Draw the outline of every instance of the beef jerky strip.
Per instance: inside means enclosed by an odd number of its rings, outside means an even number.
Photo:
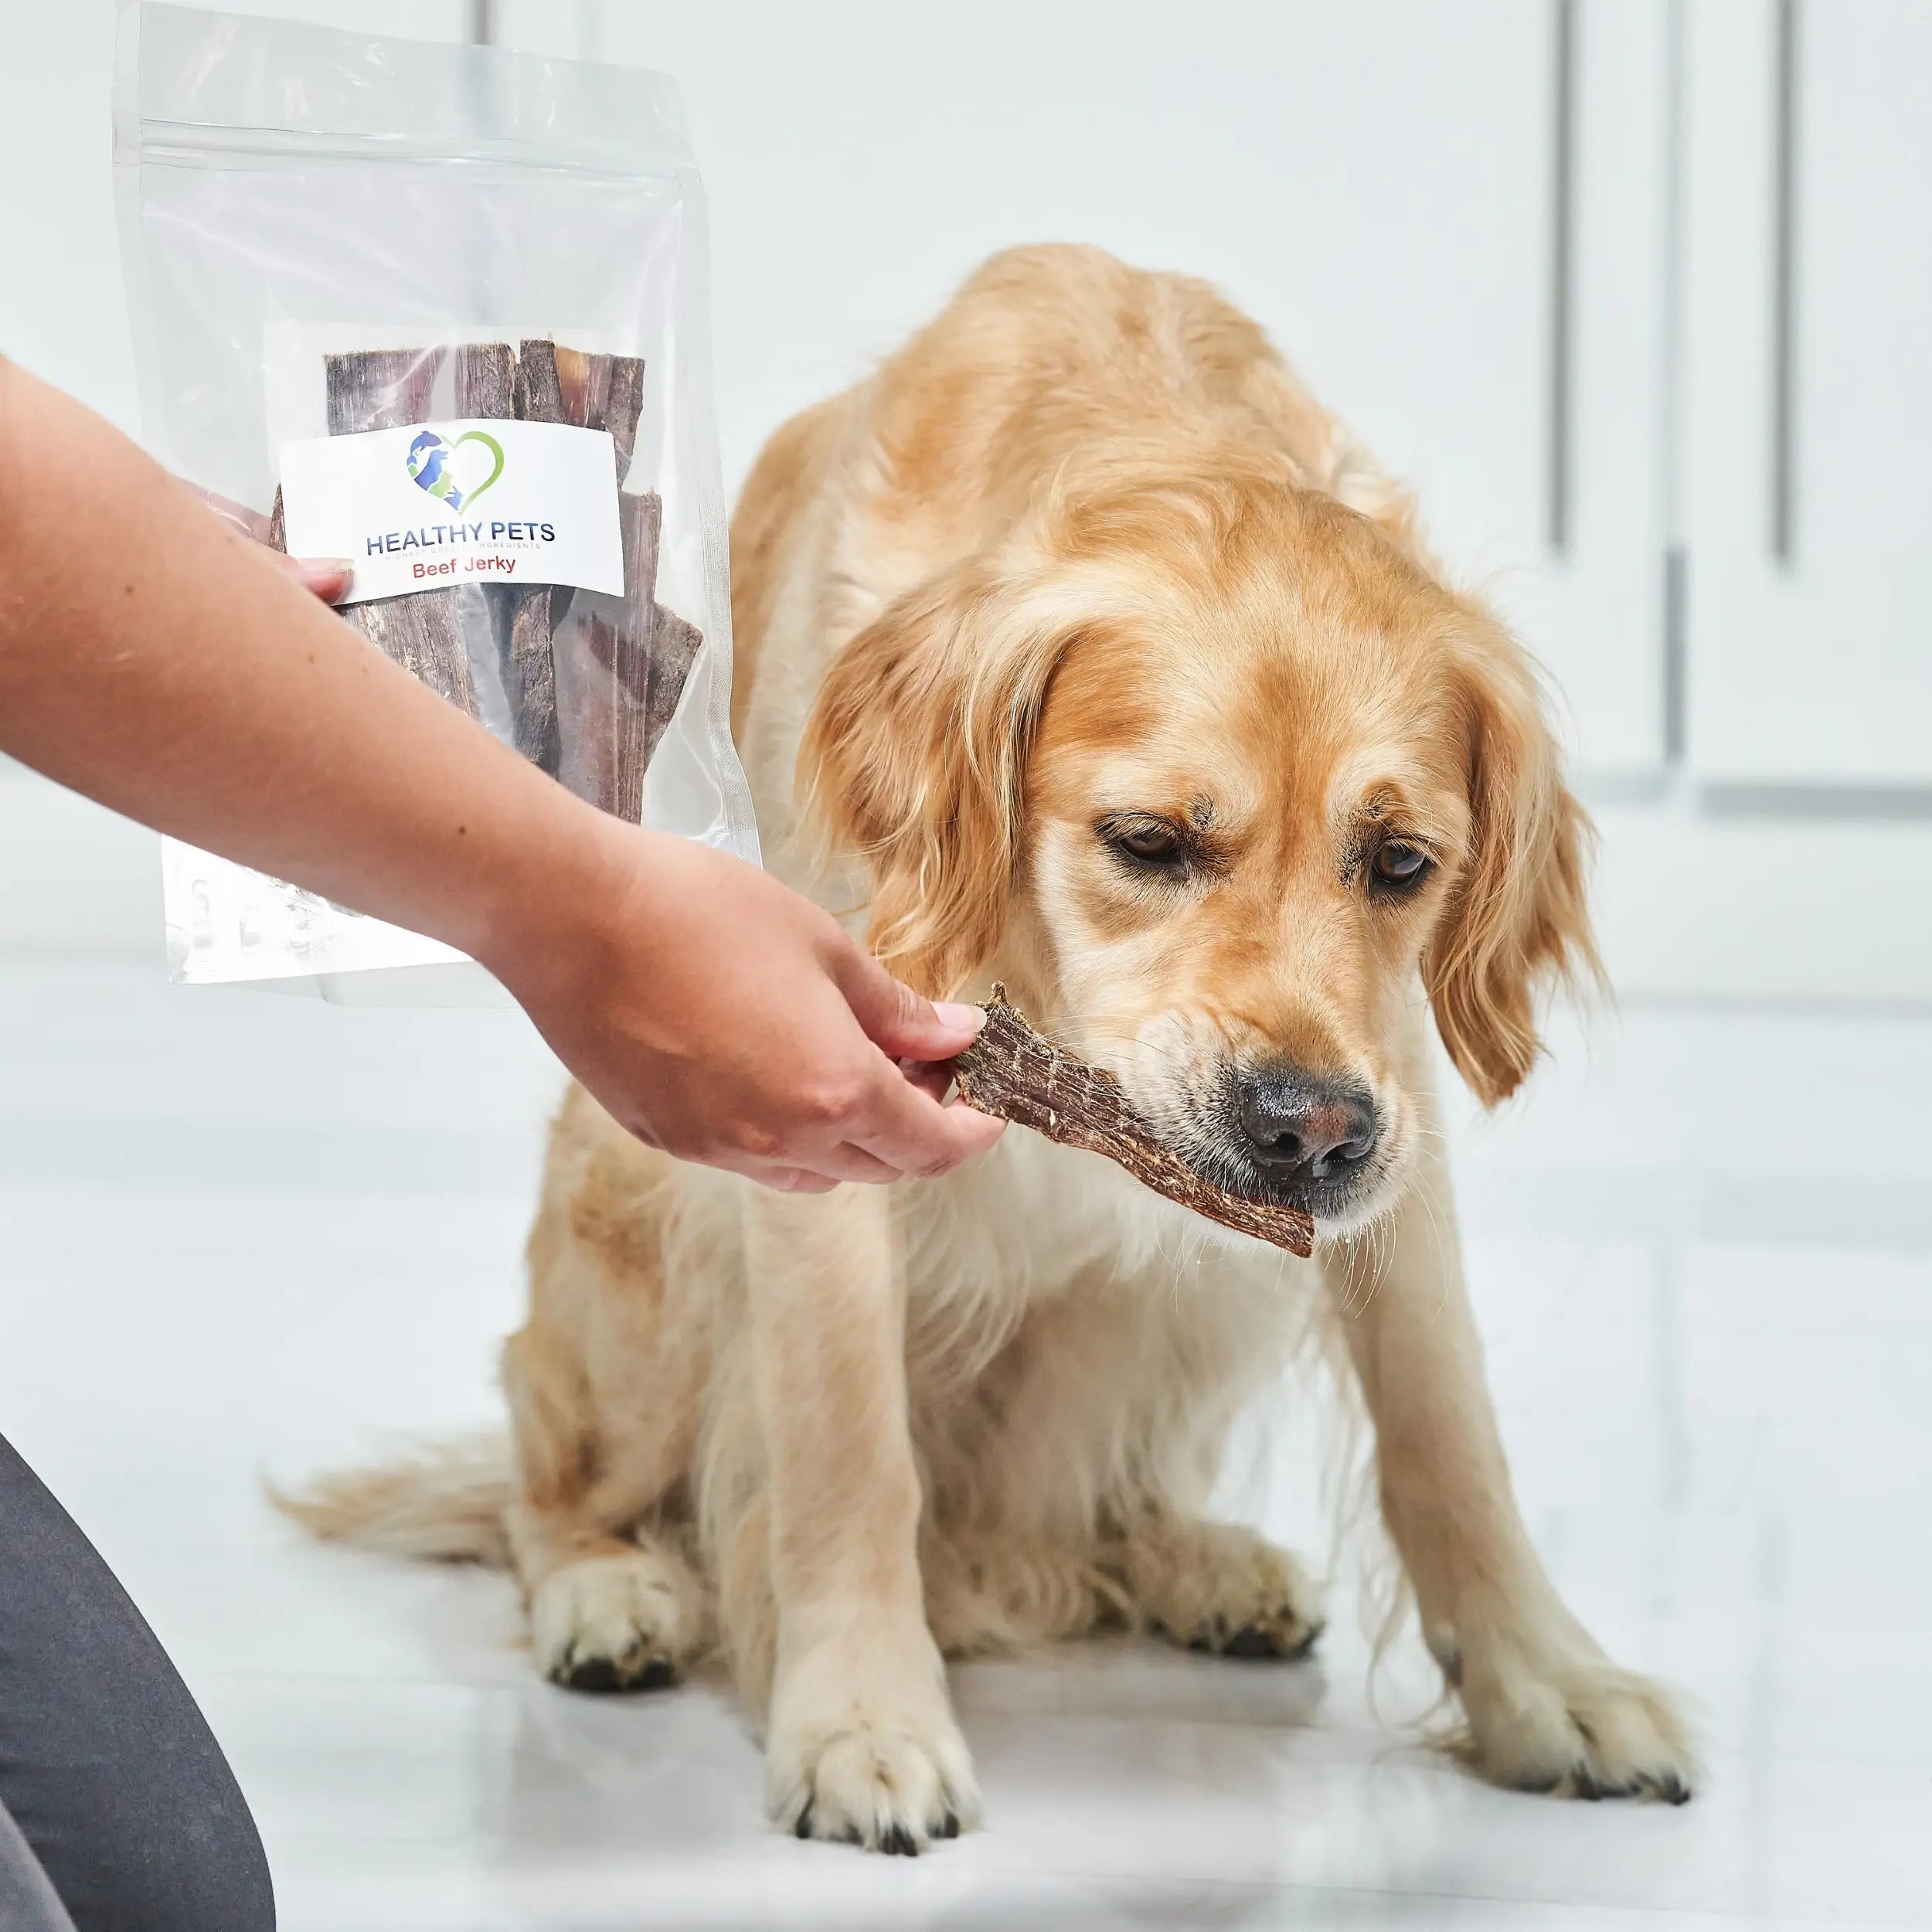
[[[582,761],[594,774],[597,804],[633,823],[641,820],[644,770],[651,744],[648,700],[655,586],[662,521],[662,500],[654,493],[636,495],[620,489],[618,500],[625,583],[621,600],[586,594],[575,601],[591,658],[607,675],[581,726],[589,735]],[[643,399],[644,362],[637,358],[590,354],[559,346],[553,352],[563,420],[580,427],[605,431],[613,437],[616,481],[621,485],[634,455]]]
[[[662,520],[662,499],[655,494],[619,493],[625,592],[621,600],[587,594],[578,604],[590,655],[604,672],[587,727],[590,735],[588,764],[595,775],[596,801],[603,809],[635,823],[641,821],[644,774],[650,742],[648,709],[649,651]]]
[[[547,614],[549,588],[468,581],[451,589],[464,628],[466,644],[487,645],[484,662],[471,661],[473,682],[496,677],[503,687],[513,740],[516,737],[517,692],[510,681],[508,659],[510,634],[522,605],[534,595],[543,599]],[[450,352],[454,380],[454,414],[467,419],[508,420],[515,417],[520,395],[518,355],[507,342],[460,344]],[[547,631],[543,642],[547,658]]]
[[[675,713],[703,636],[696,626],[655,600],[655,561],[651,578],[653,596],[645,622],[631,631],[622,655],[628,693],[641,700],[641,710],[631,716],[621,781],[627,798],[633,785],[641,792],[644,772]],[[634,456],[643,406],[645,364],[641,359],[616,355],[580,355],[560,351],[585,423],[612,434],[620,480],[628,473]],[[627,573],[627,595],[634,609],[641,609]]]
[[[981,1034],[953,1063],[961,1098],[979,1111],[1034,1129],[1060,1144],[1091,1151],[1112,1160],[1145,1186],[1221,1225],[1304,1257],[1312,1253],[1313,1221],[1301,1211],[1233,1193],[1202,1175],[1158,1136],[1131,1106],[1115,1077],[1048,1042],[1033,1031],[996,984]]]
[[[549,338],[525,338],[519,345],[516,376],[516,413],[522,420],[560,423],[567,420],[560,383],[556,344]]]
[[[522,420],[564,424],[570,421],[560,383],[556,345],[549,338],[525,338],[519,345],[517,374],[516,410]],[[552,631],[561,626],[576,590],[573,585],[550,586],[549,619]]]
[[[509,345],[503,343],[459,344],[451,352],[454,381],[455,413],[460,417],[485,419],[509,419],[516,413],[517,357]]]
[[[617,484],[622,487],[633,460],[644,400],[645,362],[639,358],[588,353],[559,346],[554,352],[566,422],[610,434],[614,441]]]
[[[567,610],[573,592],[569,586],[520,585],[499,587],[493,594],[498,621],[496,637],[502,676],[517,750],[551,776],[556,776],[560,760],[552,634]],[[545,338],[526,338],[520,343],[515,362],[512,413],[520,420],[553,423],[565,420],[553,342]]]
[[[437,692],[474,717],[478,709],[464,641],[459,592],[439,590],[363,602],[345,607],[342,614],[371,642]],[[332,354],[325,357],[328,434],[351,434],[425,421],[430,413],[432,388],[440,355],[434,350],[409,350]]]
[[[624,543],[626,590],[617,638],[617,787],[624,816],[641,822],[644,780],[651,743],[648,703],[650,665],[656,611],[655,593],[661,552],[662,503],[656,492],[638,495],[620,492],[619,503]]]
[[[428,349],[327,355],[325,360],[328,434],[348,435],[423,421],[430,416],[434,384],[440,365],[441,352]]]
[[[638,784],[641,787],[644,772],[675,714],[703,637],[699,628],[655,600],[655,558],[648,630],[635,640],[643,648],[644,737],[635,747]],[[588,359],[587,383],[591,406],[614,437],[619,478],[625,476],[633,460],[643,406],[645,364],[641,359],[623,356],[592,356]]]
[[[560,382],[558,346],[549,338],[525,338],[519,345],[517,381],[517,413],[522,420],[567,424],[572,421]],[[552,634],[562,627],[575,594],[575,586],[560,585],[550,587],[549,617]]]
[[[645,731],[640,767],[646,768],[675,713],[695,659],[703,642],[702,633],[695,625],[659,603],[654,607],[645,706]]]

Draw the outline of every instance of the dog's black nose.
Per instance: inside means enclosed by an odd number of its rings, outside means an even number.
[[[1253,1156],[1277,1182],[1330,1182],[1345,1179],[1373,1152],[1378,1133],[1376,1113],[1370,1097],[1359,1091],[1287,1070],[1274,1069],[1246,1076],[1240,1088],[1239,1115],[1242,1131]]]

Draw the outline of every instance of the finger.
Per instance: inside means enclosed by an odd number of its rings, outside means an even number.
[[[949,1060],[969,1046],[984,1025],[984,1014],[978,1007],[950,1003],[938,1007],[899,981],[857,945],[846,943],[829,964],[834,978],[868,1036],[890,1057],[929,1062]]]
[[[908,1175],[930,1178],[947,1173],[998,1140],[1002,1124],[964,1107],[944,1107],[893,1069],[888,1070],[864,1121],[848,1132],[847,1139],[884,1163]]]
[[[818,1170],[835,1175],[839,1180],[856,1183],[889,1185],[903,1178],[905,1171],[878,1158],[876,1155],[850,1141],[812,1155],[812,1166]]]
[[[979,1145],[989,1146],[1002,1134],[1008,1124],[1005,1118],[981,1113],[970,1104],[962,1095],[957,1094],[945,1102],[944,1111],[947,1115],[965,1114],[985,1124],[985,1128],[975,1130],[981,1137]]]
[[[918,1090],[927,1094],[937,1101],[944,1102],[954,1081],[954,1073],[949,1063],[903,1060],[897,1063],[902,1076]]]
[[[967,1151],[961,1155],[962,1160],[988,1150],[1003,1136],[1008,1124],[1005,1119],[979,1112],[957,1096],[945,1104],[942,1111],[967,1141]]]
[[[828,1192],[841,1183],[835,1176],[817,1172],[811,1168],[744,1156],[722,1154],[699,1163],[733,1174],[777,1192],[791,1193],[816,1193]]]
[[[328,603],[335,603],[349,589],[352,571],[348,563],[341,560],[298,559],[271,553],[278,566],[315,596]]]
[[[791,1194],[818,1194],[832,1192],[840,1182],[829,1176],[799,1168],[783,1168],[754,1173],[751,1177],[777,1192]]]

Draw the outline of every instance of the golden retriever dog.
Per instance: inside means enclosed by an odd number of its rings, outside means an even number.
[[[1206,1510],[1231,1427],[1315,1326],[1333,1335],[1372,1425],[1381,1512],[1478,1767],[1503,1785],[1582,1796],[1687,1796],[1693,1771],[1680,1720],[1656,1686],[1614,1665],[1553,1590],[1515,1505],[1462,1280],[1427,1030],[1485,1103],[1509,1095],[1536,1060],[1539,986],[1596,970],[1583,897],[1588,825],[1565,785],[1526,656],[1483,605],[1447,587],[1418,541],[1410,503],[1290,373],[1257,328],[1203,284],[1059,246],[1000,255],[872,377],[781,427],[749,478],[733,529],[737,730],[774,871],[865,930],[879,957],[930,995],[981,998],[995,978],[1053,1037],[1114,1073],[1148,1119],[1223,1182],[1312,1213],[1317,1253],[1304,1262],[1187,1215],[1098,1158],[1012,1129],[991,1153],[944,1180],[784,1196],[647,1151],[577,1090],[556,1118],[529,1255],[529,1317],[503,1357],[514,1444],[335,1478],[294,1506],[316,1529],[379,1547],[508,1562],[522,1584],[542,1670],[583,1689],[650,1688],[720,1652],[766,1738],[770,1813],[787,1830],[907,1854],[974,1822],[980,1801],[941,1660],[1124,1624],[1236,1657],[1301,1657],[1323,1627],[1315,1586],[1296,1558]]]

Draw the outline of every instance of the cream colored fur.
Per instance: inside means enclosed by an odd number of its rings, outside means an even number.
[[[1340,1335],[1374,1428],[1383,1515],[1484,1771],[1509,1785],[1679,1797],[1692,1777],[1683,1730],[1659,1691],[1612,1665],[1555,1594],[1520,1523],[1482,1377],[1429,1075],[1430,1012],[1485,1097],[1513,1087],[1536,1051],[1528,1001],[1536,976],[1588,956],[1577,867],[1581,819],[1560,785],[1520,655],[1485,613],[1441,587],[1396,491],[1290,376],[1253,327],[1199,284],[1134,273],[1092,251],[1039,249],[999,258],[873,380],[784,427],[760,462],[734,528],[740,737],[774,869],[871,930],[887,956],[933,992],[981,990],[997,972],[1069,1042],[1116,1069],[1149,1112],[1185,1131],[1219,1068],[1257,1041],[1367,1081],[1386,1126],[1372,1186],[1305,1263],[1210,1228],[1097,1161],[1012,1130],[991,1155],[942,1182],[787,1198],[669,1162],[630,1140],[580,1090],[558,1116],[530,1251],[531,1312],[505,1355],[516,1466],[449,1464],[337,1478],[291,1506],[322,1534],[514,1563],[544,1670],[590,1687],[650,1683],[718,1648],[767,1736],[770,1814],[785,1828],[906,1851],[975,1820],[979,1799],[940,1658],[1133,1620],[1185,1645],[1298,1656],[1320,1631],[1323,1609],[1296,1560],[1205,1514],[1233,1422],[1315,1327]],[[1218,824],[1259,813],[1223,886],[1158,906],[1116,887],[1082,815],[1091,787],[1157,786],[1157,725],[1175,696],[1229,791]],[[1271,823],[1341,824],[1364,783],[1398,794],[1438,843],[1441,874],[1410,910],[1372,908],[1308,840],[1267,845]],[[1152,711],[1113,709],[1150,663],[1163,665]],[[1267,696],[1283,650],[1307,704]]]

